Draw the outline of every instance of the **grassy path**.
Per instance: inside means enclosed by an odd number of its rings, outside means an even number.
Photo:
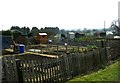
[[[74,83],[76,81],[118,81],[118,75],[120,75],[120,68],[117,67],[120,67],[120,60],[118,61],[117,61],[113,64],[109,66],[102,70],[97,71],[99,72],[94,72],[88,75],[82,76],[78,76],[78,77],[71,80],[66,83]],[[119,64],[118,65],[118,63],[119,63]],[[120,80],[120,79],[119,78],[119,80]]]

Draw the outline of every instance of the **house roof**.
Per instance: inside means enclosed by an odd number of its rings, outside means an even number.
[[[47,35],[47,33],[39,33],[39,35]]]

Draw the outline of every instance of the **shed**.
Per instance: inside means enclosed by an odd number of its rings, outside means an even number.
[[[10,48],[11,40],[12,42],[11,36],[2,36],[2,49]]]
[[[76,33],[75,34],[75,38],[78,38],[86,36],[85,35],[85,34],[81,32],[82,33],[78,32]]]
[[[100,32],[100,37],[106,37],[106,32]]]
[[[48,37],[47,33],[38,33],[37,37],[36,38],[37,42],[39,43],[43,43],[44,44],[48,43]]]
[[[75,33],[73,32],[68,32],[67,35],[68,39],[74,39],[75,37]]]

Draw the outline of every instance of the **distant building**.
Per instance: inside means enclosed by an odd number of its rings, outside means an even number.
[[[106,37],[106,32],[100,32],[100,37]]]
[[[114,39],[120,39],[120,36],[114,36]]]
[[[83,33],[77,33],[79,32],[75,33],[75,38],[77,38],[84,37],[86,35]]]
[[[37,43],[45,43],[43,44],[48,43],[48,37],[47,33],[38,33],[37,37],[36,38]]]
[[[101,38],[99,37],[105,38],[106,36],[106,32],[96,32],[95,31],[94,36]]]
[[[68,32],[67,34],[67,38],[70,39],[74,39],[75,37],[75,33],[73,32]]]
[[[108,38],[113,38],[113,32],[109,31],[108,32],[107,30],[106,35]]]

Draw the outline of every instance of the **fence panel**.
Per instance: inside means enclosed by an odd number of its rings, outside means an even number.
[[[4,66],[5,80],[7,81],[11,81],[9,82],[14,81],[18,81],[17,67],[16,65],[15,56],[4,56],[3,59]]]
[[[86,72],[85,69],[86,65],[85,64],[85,60],[84,55],[85,57],[84,53],[81,53],[80,60],[80,68],[81,74],[85,73]]]
[[[86,73],[92,70],[93,69],[92,64],[93,66],[93,57],[92,59],[93,55],[93,51],[88,51],[90,52],[86,52],[84,56],[85,56],[86,65],[85,63],[86,67]]]
[[[94,69],[98,69],[100,66],[100,58],[99,49],[97,49],[93,51],[94,64]]]
[[[111,52],[110,51],[108,48],[99,48],[100,57],[100,61],[101,65],[102,66],[106,65],[107,59],[108,56],[109,58],[110,54],[110,53],[109,54],[105,52]],[[105,50],[106,50],[107,51],[105,51]]]

